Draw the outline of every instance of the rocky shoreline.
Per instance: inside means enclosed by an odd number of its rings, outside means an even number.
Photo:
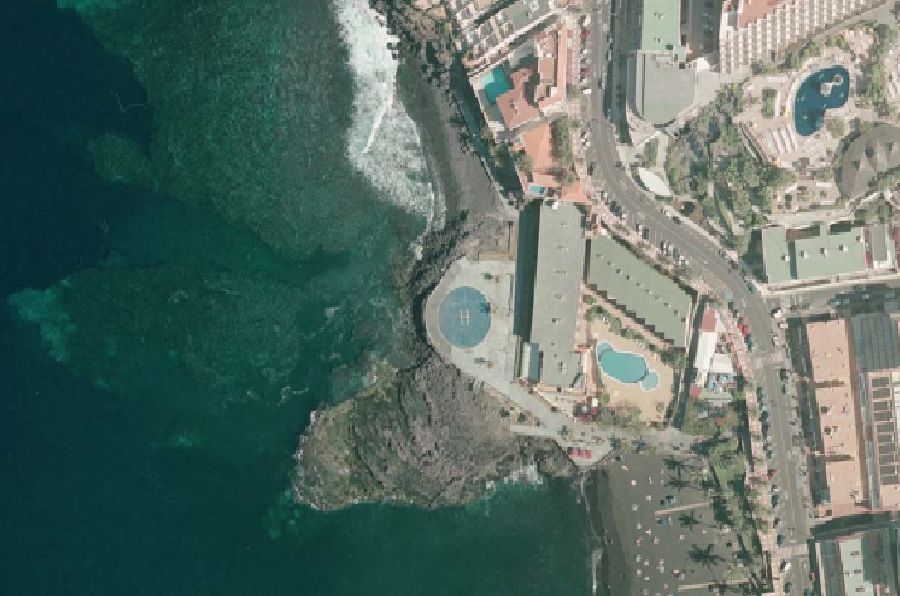
[[[500,398],[461,374],[456,368],[440,360],[427,341],[423,316],[426,299],[450,264],[465,254],[475,257],[481,250],[506,250],[508,223],[500,212],[493,187],[477,156],[464,149],[459,130],[451,121],[455,111],[446,88],[450,78],[432,75],[447,71],[435,40],[424,37],[428,29],[397,29],[397,23],[409,23],[410,5],[400,2],[373,2],[399,37],[401,62],[400,91],[407,109],[419,125],[433,175],[446,203],[445,226],[431,231],[423,238],[421,258],[397,270],[397,287],[406,288],[407,310],[415,325],[411,343],[412,366],[398,370],[385,363],[379,366],[376,383],[358,396],[335,407],[315,413],[298,450],[293,492],[296,501],[320,509],[334,509],[360,502],[396,502],[429,508],[470,502],[490,494],[496,482],[530,468],[555,476],[574,474],[574,467],[554,442],[513,436],[506,422],[507,413]]]

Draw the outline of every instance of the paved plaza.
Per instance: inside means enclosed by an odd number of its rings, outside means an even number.
[[[463,372],[487,383],[502,392],[514,376],[515,356],[515,339],[512,332],[515,262],[507,260],[491,260],[475,261],[465,258],[453,263],[426,303],[426,325],[430,342],[446,360],[453,363]]]

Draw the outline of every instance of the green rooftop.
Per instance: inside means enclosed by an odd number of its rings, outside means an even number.
[[[642,15],[640,50],[656,52],[677,51],[680,55],[683,51],[680,36],[681,0],[644,0]]]
[[[623,309],[677,347],[685,347],[687,330],[692,306],[692,296],[671,279],[642,260],[609,236],[600,236],[590,241],[587,283]]]
[[[844,580],[844,594],[858,594],[875,595],[874,578],[874,567],[870,548],[865,548],[863,537],[842,540],[839,544]]]
[[[845,231],[833,232],[823,224],[816,235],[787,242],[785,229],[778,227],[763,228],[762,233],[763,259],[768,283],[777,283],[794,280],[800,281],[832,277],[866,270],[866,252],[865,229],[861,227],[855,227]]]
[[[861,226],[844,232],[828,233],[826,227],[821,231],[819,236],[795,241],[793,247],[794,267],[797,279],[803,280],[820,278],[866,270],[864,230]]]
[[[779,226],[765,227],[761,231],[763,258],[767,281],[771,283],[779,283],[789,281],[793,279],[791,271],[790,256],[785,229]]]

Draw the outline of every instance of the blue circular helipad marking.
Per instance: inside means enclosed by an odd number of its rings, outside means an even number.
[[[479,344],[485,337],[490,327],[491,318],[490,313],[490,304],[480,291],[470,286],[462,286],[454,289],[445,297],[440,306],[439,313],[439,322],[440,330],[445,339],[456,347],[469,348]]]

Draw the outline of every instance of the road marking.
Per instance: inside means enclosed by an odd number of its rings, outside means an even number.
[[[700,502],[692,504],[683,505],[667,509],[656,510],[654,514],[657,516],[664,515],[701,508],[708,505],[708,502]]]

